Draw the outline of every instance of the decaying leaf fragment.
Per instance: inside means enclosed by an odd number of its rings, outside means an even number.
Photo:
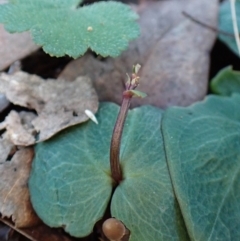
[[[19,33],[11,34],[7,32],[2,24],[0,24],[0,57],[1,55],[0,62],[0,70],[2,70],[10,65],[15,61],[25,57],[39,48],[36,44],[34,44],[29,33]],[[1,5],[1,0],[0,3]]]
[[[8,75],[3,72],[0,76],[0,92],[6,95],[7,98],[14,104],[26,107],[37,111],[38,116],[30,122],[35,129],[35,131],[39,133],[39,141],[46,140],[61,130],[73,125],[83,122],[90,118],[85,113],[86,109],[94,113],[98,110],[98,101],[96,93],[92,86],[90,78],[84,77],[78,77],[75,81],[71,82],[63,80],[56,80],[52,79],[44,80],[35,75],[30,75],[23,72],[18,72],[13,75]],[[11,128],[11,136],[18,135],[26,133],[24,128],[20,128],[19,123],[21,122],[15,113],[11,113],[5,122],[8,132]],[[13,141],[17,145],[30,145],[34,143],[34,141],[29,135],[28,141],[24,142],[15,136],[17,141]],[[19,127],[10,128],[13,122]],[[12,141],[15,138],[11,138]]]
[[[33,156],[33,148],[24,148],[15,152],[12,157],[11,161],[0,161],[0,175],[1,179],[0,186],[0,212],[2,217],[6,217],[11,218],[17,227],[27,227],[35,225],[39,223],[40,221],[34,211],[30,202],[30,198],[27,184]]]
[[[34,126],[28,126],[31,125],[31,121],[37,117],[34,113],[24,111],[19,113],[13,110],[12,110],[6,118],[5,121],[0,124],[0,131],[1,129],[5,129],[7,130],[6,135],[8,136],[9,140],[16,145],[25,146],[30,145],[35,143],[34,132],[35,131],[33,127]]]
[[[0,165],[4,163],[7,159],[10,154],[11,156],[12,151],[14,151],[15,147],[13,143],[9,140],[5,132],[0,138]]]

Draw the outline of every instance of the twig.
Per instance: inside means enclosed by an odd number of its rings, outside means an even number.
[[[223,31],[217,28],[202,22],[199,20],[195,18],[186,12],[184,10],[182,13],[183,15],[191,20],[196,23],[202,26],[211,30],[220,34],[228,36],[232,38],[235,38],[235,35],[231,33]]]

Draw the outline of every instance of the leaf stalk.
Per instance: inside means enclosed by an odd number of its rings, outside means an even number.
[[[131,78],[127,75],[128,79],[128,80],[125,85],[126,89],[123,93],[123,97],[119,113],[115,124],[111,141],[110,152],[110,161],[111,173],[112,177],[115,182],[116,185],[120,183],[123,179],[123,175],[122,170],[120,164],[120,148],[122,136],[124,125],[130,105],[131,100],[134,95],[135,97],[135,93],[130,91],[136,89],[139,84],[139,77],[137,74],[140,68],[140,65],[137,65],[133,67],[133,72]]]

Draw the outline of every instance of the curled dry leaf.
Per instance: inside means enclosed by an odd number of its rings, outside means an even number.
[[[33,148],[24,148],[15,152],[11,160],[2,162],[1,159],[0,172],[1,179],[0,186],[0,212],[3,217],[7,217],[11,218],[17,227],[27,227],[35,225],[40,222],[34,211],[30,202],[30,198],[27,184],[33,156]]]
[[[36,110],[38,116],[31,122],[35,129],[39,134],[39,141],[46,140],[61,130],[73,125],[83,122],[90,118],[85,114],[85,110],[87,109],[94,113],[97,111],[98,105],[98,101],[96,93],[92,86],[91,80],[86,77],[78,77],[75,81],[71,82],[63,80],[48,79],[46,81],[35,75],[30,75],[23,72],[18,72],[12,75],[8,75],[3,73],[0,76],[0,90],[12,103],[32,109]],[[10,117],[6,120],[5,124],[9,129],[11,125],[8,123],[13,123],[13,118],[18,127],[14,127],[18,132],[13,132],[13,128],[11,128],[11,135],[16,134],[20,136],[19,129],[21,133],[25,132],[24,128],[20,128],[19,123],[20,121],[15,112],[14,118]],[[20,145],[29,145],[35,143],[29,136],[28,140]],[[18,142],[13,142],[18,146],[20,143],[17,137]]]
[[[209,53],[215,40],[216,34],[210,30],[199,25],[182,15],[182,11],[185,11],[201,21],[213,26],[217,26],[218,0],[174,0],[170,1],[144,1],[136,10],[140,16],[139,22],[141,29],[141,36],[135,41],[131,42],[128,50],[124,52],[121,56],[115,59],[108,58],[103,61],[89,54],[72,62],[68,65],[59,77],[72,80],[81,75],[89,75],[93,81],[100,100],[106,100],[121,103],[123,87],[122,83],[126,78],[126,73],[131,72],[131,65],[138,63],[143,67],[140,69],[141,84],[138,89],[149,96],[144,99],[137,98],[132,101],[134,107],[143,104],[151,104],[164,108],[168,106],[175,105],[185,106],[203,98],[207,92],[209,63]]]

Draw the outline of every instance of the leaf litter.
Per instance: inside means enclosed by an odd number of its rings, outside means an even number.
[[[11,161],[4,161],[3,163],[1,159],[0,170],[1,181],[0,184],[0,212],[3,217],[11,217],[17,227],[27,227],[35,225],[40,222],[31,205],[29,193],[27,184],[30,171],[31,167],[31,164],[34,152],[32,147],[19,149],[14,153]]]
[[[19,111],[12,110],[0,125],[0,130],[7,130],[1,135],[0,142],[0,174],[1,178],[0,187],[0,208],[1,220],[5,222],[6,218],[10,218],[14,223],[13,227],[25,236],[35,241],[54,241],[63,240],[68,241],[73,240],[62,232],[52,229],[43,224],[36,226],[35,225],[41,223],[34,211],[31,205],[28,189],[28,181],[33,155],[33,147],[24,147],[25,146],[33,145],[36,141],[35,135],[39,132],[39,141],[47,139],[61,130],[89,119],[89,117],[85,114],[85,110],[91,110],[91,113],[96,113],[98,106],[98,100],[89,78],[85,77],[80,77],[72,82],[61,80],[44,80],[37,76],[28,74],[23,72],[17,72],[12,75],[8,75],[3,72],[0,76],[0,92],[4,94],[10,102],[23,107],[29,108],[29,111]]]
[[[91,81],[88,77],[78,77],[75,81],[71,82],[63,80],[56,80],[52,79],[44,80],[35,75],[30,75],[23,72],[18,72],[12,75],[8,75],[3,72],[0,76],[0,92],[6,95],[9,101],[15,104],[28,108],[37,112],[36,118],[31,118],[35,115],[29,113],[21,116],[31,116],[25,124],[20,115],[14,111],[10,113],[3,123],[1,123],[0,127],[6,128],[12,142],[16,145],[22,145],[27,146],[36,143],[35,134],[39,132],[39,137],[38,141],[42,141],[48,139],[58,132],[70,126],[75,125],[88,120],[89,118],[85,113],[86,109],[94,113],[98,110],[98,99],[95,91],[92,86]]]
[[[7,134],[10,141],[16,145],[25,146],[27,146],[35,143],[35,139],[34,137],[36,132],[32,125],[30,128],[31,122],[37,116],[33,113],[24,111],[19,113],[13,110],[12,110],[6,118],[5,121],[0,124],[0,129],[5,129],[7,130],[6,134]]]
[[[91,54],[87,54],[80,58],[69,63],[60,76],[61,78],[73,80],[80,75],[87,75],[92,79],[100,101],[112,101],[119,104],[121,103],[123,87],[126,73],[131,72],[131,65],[138,63],[142,66],[140,73],[141,79],[141,84],[138,89],[148,95],[144,100],[137,98],[132,101],[132,106],[137,106],[145,104],[151,104],[163,108],[174,105],[186,106],[201,99],[206,95],[208,83],[209,59],[209,54],[216,37],[216,33],[197,24],[184,16],[181,11],[185,11],[201,21],[206,22],[212,26],[217,26],[218,0],[204,0],[200,1],[196,0],[173,0],[171,1],[145,1],[134,9],[140,14],[139,22],[141,30],[141,34],[139,38],[131,43],[128,49],[117,58],[96,58]]]

